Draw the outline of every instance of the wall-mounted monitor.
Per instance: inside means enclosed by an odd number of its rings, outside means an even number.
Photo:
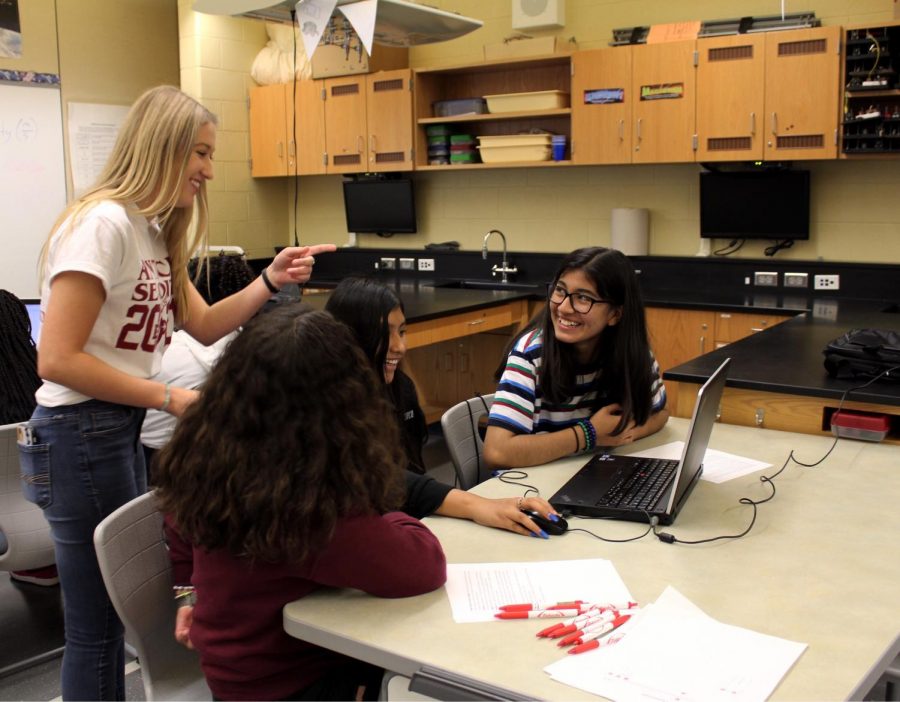
[[[351,179],[343,181],[343,189],[347,229],[350,233],[373,233],[381,235],[390,235],[400,233],[416,233],[417,227],[413,180],[407,177],[382,178],[380,177]]]
[[[710,171],[700,173],[700,236],[704,238],[790,240],[805,240],[809,238],[810,171],[763,168],[749,171]]]

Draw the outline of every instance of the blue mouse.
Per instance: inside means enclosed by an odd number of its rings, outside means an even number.
[[[526,515],[547,534],[556,536],[564,534],[568,529],[568,522],[563,518],[559,516],[555,522],[548,519],[534,510],[526,509],[520,509],[521,512]]]

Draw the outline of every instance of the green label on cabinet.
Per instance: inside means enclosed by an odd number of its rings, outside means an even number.
[[[678,99],[683,97],[684,88],[683,83],[673,83],[669,84],[665,84],[647,85],[641,86],[640,96],[640,100]]]

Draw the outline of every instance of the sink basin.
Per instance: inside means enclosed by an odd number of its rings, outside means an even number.
[[[544,286],[540,284],[531,284],[511,282],[503,283],[502,281],[482,280],[476,280],[457,280],[440,282],[433,285],[434,288],[457,289],[472,289],[506,291],[524,291],[537,293],[541,291]]]

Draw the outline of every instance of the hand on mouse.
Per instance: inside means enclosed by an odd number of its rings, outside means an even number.
[[[481,525],[508,530],[526,536],[534,536],[542,538],[548,538],[546,533],[525,514],[519,510],[523,509],[534,510],[549,519],[551,514],[558,515],[552,506],[545,500],[539,497],[519,498],[514,497],[508,498],[488,499],[467,492],[452,490],[437,511],[438,514],[470,519]]]

